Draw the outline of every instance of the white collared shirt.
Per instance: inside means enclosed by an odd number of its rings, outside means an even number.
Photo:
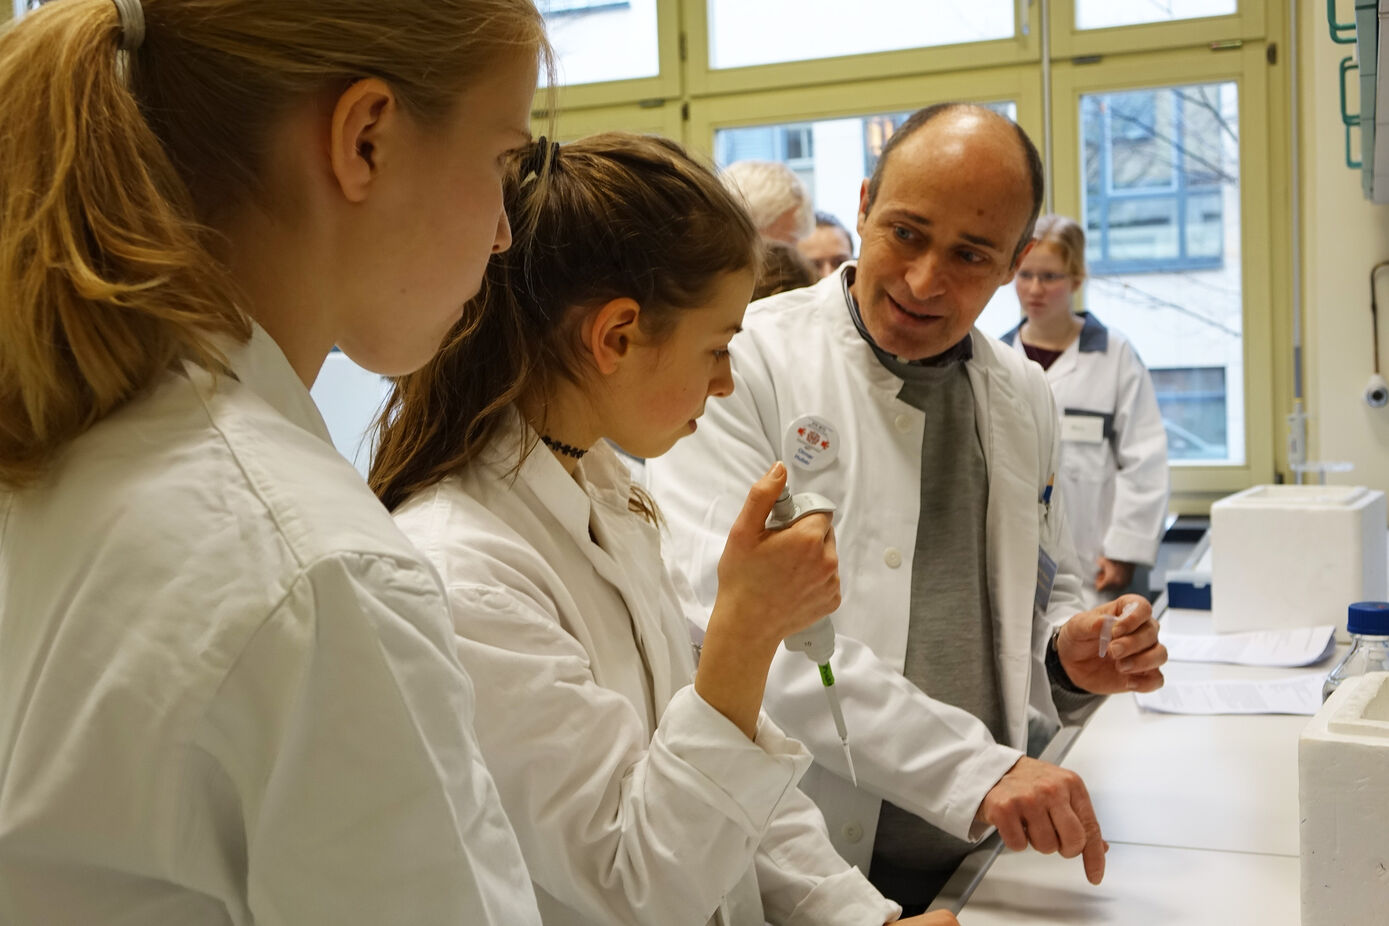
[[[706,920],[736,926],[771,923],[878,926],[899,910],[834,852],[819,813],[795,785],[811,760],[807,751],[763,716],[754,742],[695,693],[688,616],[672,578],[663,567],[657,530],[630,511],[631,477],[612,449],[601,443],[581,461],[577,483],[543,446],[531,453],[513,476],[522,438],[515,427],[466,470],[414,496],[396,512],[401,527],[439,569],[450,597],[462,661],[479,688],[478,735],[529,864],[547,926],[587,924],[704,924]]]
[[[0,497],[0,922],[17,926],[248,924],[537,924],[539,917],[521,857],[472,734],[473,690],[457,662],[439,581],[331,444],[311,398],[270,336],[257,327],[250,342],[227,351],[234,376],[213,377],[191,365],[79,436],[59,455],[44,483]]]

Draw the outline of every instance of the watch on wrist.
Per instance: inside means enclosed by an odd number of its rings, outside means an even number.
[[[1068,692],[1079,694],[1088,694],[1086,690],[1074,684],[1067,673],[1060,659],[1057,643],[1061,628],[1057,628],[1051,635],[1046,649],[1045,664],[1049,679],[1059,687]]]

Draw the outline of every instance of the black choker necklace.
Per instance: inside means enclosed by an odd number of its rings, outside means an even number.
[[[575,459],[579,459],[583,457],[587,451],[553,439],[546,435],[541,435],[540,439],[547,447],[553,451]]]

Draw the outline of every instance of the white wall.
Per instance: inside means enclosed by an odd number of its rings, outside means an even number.
[[[1302,124],[1303,290],[1310,421],[1309,458],[1353,462],[1353,472],[1329,477],[1328,482],[1365,485],[1389,492],[1389,408],[1369,409],[1361,397],[1372,366],[1368,273],[1374,263],[1389,258],[1389,206],[1372,204],[1362,196],[1359,173],[1344,166],[1344,132],[1339,117],[1337,64],[1354,46],[1332,44],[1327,31],[1324,4],[1302,0],[1299,28],[1300,109]],[[1383,272],[1379,291],[1385,317],[1381,319],[1381,345],[1389,334],[1389,272]],[[1387,364],[1389,355],[1381,346]]]

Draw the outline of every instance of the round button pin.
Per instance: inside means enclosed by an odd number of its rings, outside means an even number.
[[[795,419],[787,427],[783,435],[783,459],[800,469],[813,472],[829,466],[837,457],[839,449],[839,441],[836,428],[820,416],[806,415]]]

